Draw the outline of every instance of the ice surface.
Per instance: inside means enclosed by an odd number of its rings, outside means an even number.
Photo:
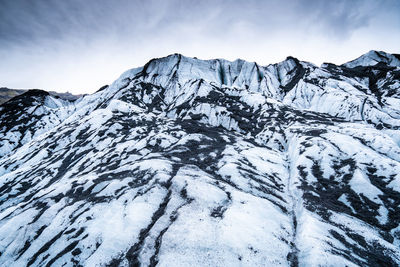
[[[400,134],[399,83],[396,56],[379,52],[371,52],[341,67],[326,63],[321,67],[289,57],[285,61],[267,66],[241,60],[201,60],[176,54],[151,61],[143,67],[127,71],[107,88],[72,102],[58,99],[37,90],[15,99],[0,108],[0,266],[107,266],[330,266],[396,266],[400,264]],[[356,67],[366,67],[359,73]]]

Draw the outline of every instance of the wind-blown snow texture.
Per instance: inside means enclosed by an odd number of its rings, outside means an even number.
[[[62,100],[42,91],[30,91],[7,102],[0,107],[0,266],[133,266],[303,266],[307,265],[366,266],[398,266],[400,260],[400,56],[372,51],[344,65],[325,64],[320,67],[290,57],[282,62],[264,67],[246,61],[200,60],[176,54],[152,60],[143,67],[127,71],[110,86],[75,101]]]

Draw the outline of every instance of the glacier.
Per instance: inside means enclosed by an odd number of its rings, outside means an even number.
[[[238,59],[232,62],[222,59],[202,60],[177,54],[151,60],[145,66],[128,70],[110,85],[76,100],[64,99],[40,90],[31,90],[0,105],[0,266],[376,266],[398,266],[400,262],[400,56],[379,51],[372,51],[343,65],[325,63],[319,66],[290,57],[279,63],[264,66]]]

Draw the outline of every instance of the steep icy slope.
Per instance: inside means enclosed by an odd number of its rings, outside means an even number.
[[[361,64],[337,66],[327,63],[320,67],[289,57],[285,61],[265,67],[240,60],[200,60],[176,55],[152,60],[143,67],[128,71],[107,88],[73,102],[62,102],[42,92],[31,92],[11,100],[7,106],[0,106],[1,129],[0,190],[0,264],[6,266],[97,266],[226,266],[302,266],[306,265],[369,266],[396,266],[400,264],[400,123],[399,68],[385,61],[373,66]]]

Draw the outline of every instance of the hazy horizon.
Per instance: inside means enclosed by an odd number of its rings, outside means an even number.
[[[279,62],[290,56],[319,65],[324,62],[339,64],[349,61],[371,50],[378,50],[390,53],[399,53],[400,31],[400,1],[392,0],[373,1],[369,0],[341,1],[295,0],[284,3],[276,0],[224,1],[162,1],[158,0],[144,1],[91,1],[56,1],[52,0],[24,1],[12,1],[0,0],[0,87],[19,88],[38,88],[50,91],[69,92],[76,94],[91,93],[106,84],[110,84],[127,69],[142,66],[151,59],[177,53],[202,59],[224,58],[231,61],[239,58],[265,65]]]

